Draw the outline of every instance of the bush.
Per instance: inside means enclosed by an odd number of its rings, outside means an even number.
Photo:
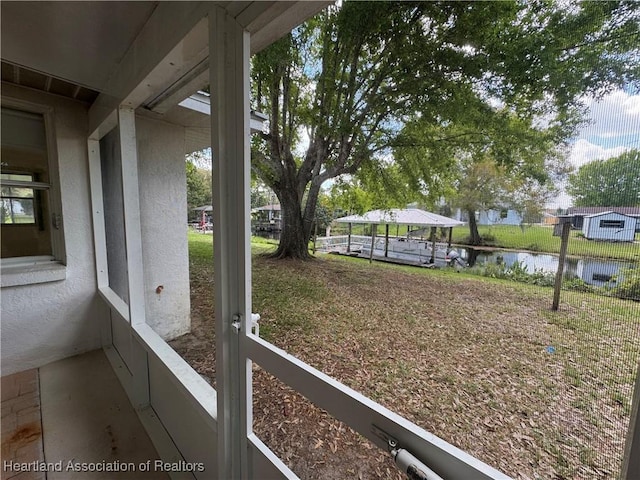
[[[486,232],[488,233],[481,234],[481,237],[483,245],[491,246],[495,245],[496,241],[496,238],[494,234],[490,233]]]
[[[621,274],[625,279],[612,289],[612,294],[619,298],[630,299],[640,301],[640,268],[630,268],[621,270]]]
[[[508,267],[502,261],[494,264],[488,264],[482,267],[478,267],[471,270],[470,272],[487,277],[504,279],[541,286],[552,286],[554,283],[554,274],[546,272],[541,269],[535,269],[533,273],[529,273],[527,266],[520,262],[516,262]]]
[[[564,280],[562,285],[563,289],[581,292],[585,292],[592,293],[597,290],[591,285],[587,283],[579,277],[575,277],[573,278],[569,278]]]

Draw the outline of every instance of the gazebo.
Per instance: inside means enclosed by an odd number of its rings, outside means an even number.
[[[426,228],[430,227],[434,229],[439,227],[444,228],[449,228],[448,244],[447,248],[451,247],[452,228],[465,223],[448,217],[415,208],[409,208],[407,209],[399,209],[373,210],[361,215],[352,215],[340,218],[335,220],[336,222],[349,224],[349,230],[348,251],[350,247],[351,227],[352,224],[368,224],[372,225],[372,245],[370,259],[372,259],[377,228],[377,225],[385,225],[385,256],[387,256],[389,237],[389,225],[406,225]],[[432,235],[432,250],[431,264],[435,259],[435,235]]]

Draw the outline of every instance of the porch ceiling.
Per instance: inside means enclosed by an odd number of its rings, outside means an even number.
[[[111,73],[115,69],[157,5],[157,2],[1,2],[1,35],[3,60],[44,74],[98,91],[103,91]]]
[[[71,90],[66,96],[85,92],[76,87],[116,96],[119,83],[118,70],[128,65],[135,42],[140,40],[142,33],[162,26],[169,37],[171,28],[165,24],[150,21],[160,9],[162,2],[78,2],[63,1],[59,2],[1,2],[1,36],[3,68],[3,80],[25,85],[19,75],[25,71],[33,78],[30,87],[45,90],[52,85]],[[207,11],[213,4],[223,8],[251,33],[251,54],[259,51],[332,2],[322,1],[281,2],[277,1],[235,1],[231,2],[177,2],[181,11]],[[166,72],[165,78],[154,78],[153,89],[144,103],[147,108],[163,114],[194,92],[208,83],[207,35],[196,34],[181,48],[188,49],[191,56],[171,72]],[[82,99],[93,103],[94,95]],[[62,81],[72,86],[58,85]],[[145,59],[138,57],[143,64]]]

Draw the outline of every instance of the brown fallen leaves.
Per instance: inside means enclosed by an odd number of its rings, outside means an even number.
[[[331,259],[300,263],[254,257],[254,311],[261,313],[261,332],[274,344],[509,475],[521,479],[558,478],[616,478],[620,466],[632,383],[640,350],[640,322],[614,316],[601,298],[578,293],[569,299],[558,314],[549,313],[551,290],[429,272],[409,273],[400,269]],[[258,367],[254,366],[253,388],[254,431],[302,479],[363,478],[402,478],[387,454]],[[210,265],[192,265],[192,333],[171,343],[198,372],[215,380],[215,353]],[[604,317],[607,321],[591,329],[596,319]],[[545,348],[550,345],[556,349],[552,355]]]

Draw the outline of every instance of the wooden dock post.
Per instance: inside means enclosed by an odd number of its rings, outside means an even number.
[[[369,260],[369,263],[372,263],[373,254],[374,252],[375,242],[377,230],[377,224],[373,224],[372,227],[372,233],[371,248]]]
[[[385,227],[385,255],[384,253],[385,258],[388,257],[388,253],[389,237],[389,224],[386,224]]]

